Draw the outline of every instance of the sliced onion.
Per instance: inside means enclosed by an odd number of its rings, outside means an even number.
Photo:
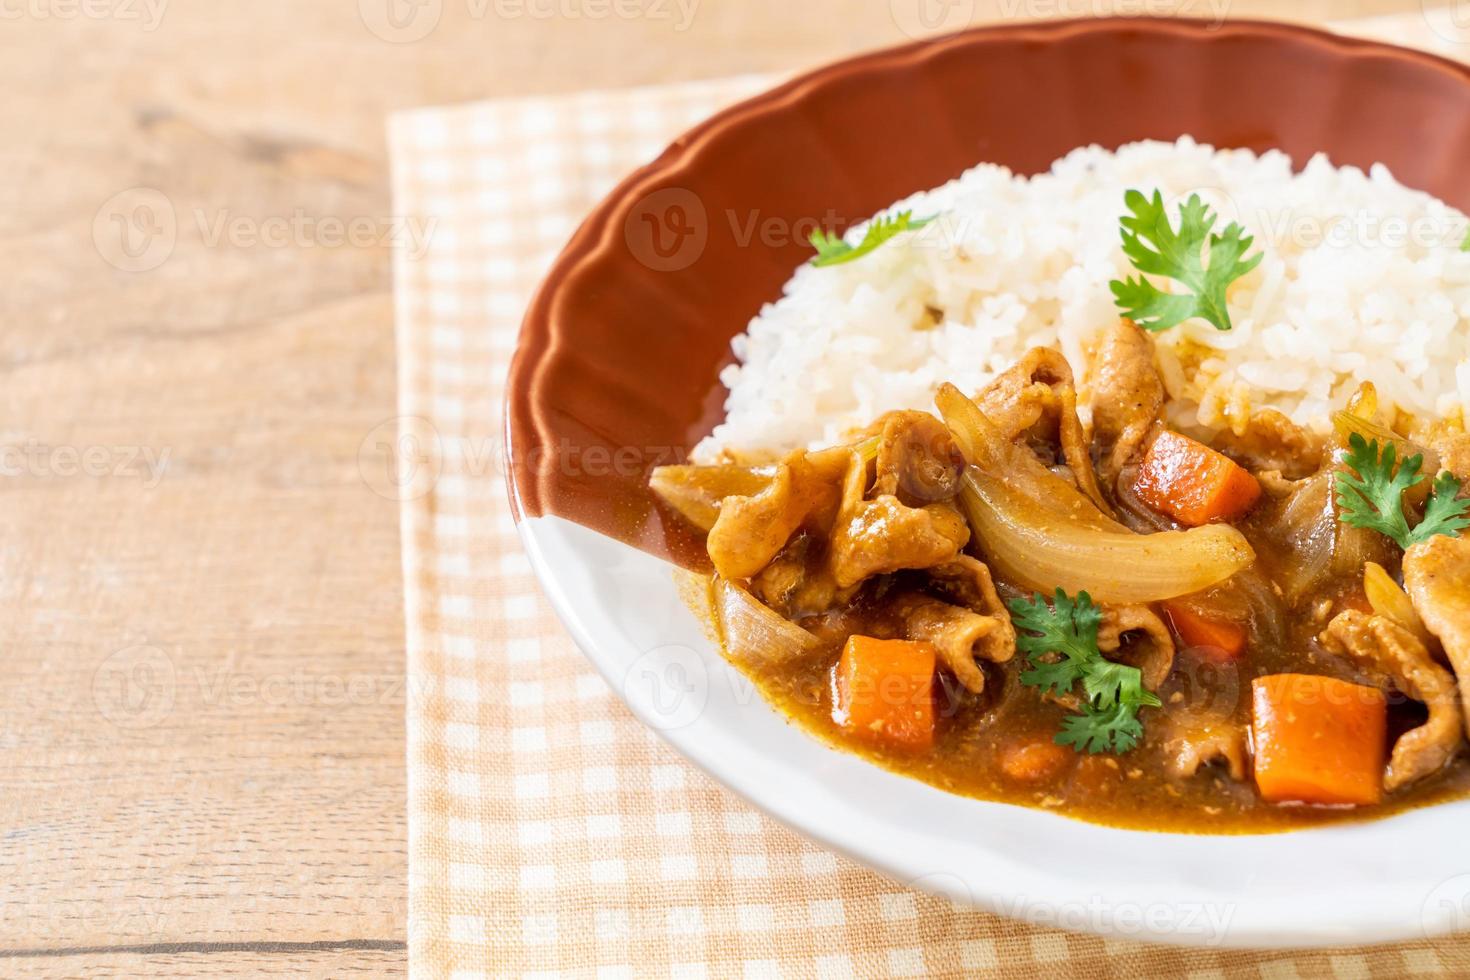
[[[936,394],[936,405],[966,461],[972,465],[993,471],[1006,465],[1004,449],[1010,445],[1001,432],[984,414],[975,403],[952,384],[944,383]]]
[[[1284,596],[1291,604],[1339,576],[1355,576],[1367,561],[1388,561],[1391,547],[1389,540],[1376,532],[1340,522],[1333,491],[1337,470],[1327,469],[1299,484],[1272,520],[1271,532],[1278,545],[1271,555]]]
[[[725,497],[733,495],[748,496],[767,488],[775,473],[775,467],[748,467],[733,465],[669,465],[654,468],[649,481],[650,489],[675,510],[706,533],[712,528],[718,516],[720,503]]]
[[[711,603],[722,647],[729,657],[751,667],[763,667],[787,662],[806,655],[819,646],[819,640],[809,632],[783,618],[760,602],[745,589],[715,575],[710,588]]]
[[[1013,490],[1060,518],[1101,530],[1125,532],[1125,527],[1100,511],[1095,503],[1072,482],[1042,465],[1031,452],[1008,441],[977,405],[951,384],[944,384],[936,396],[936,403],[945,422],[970,468],[1004,480]]]
[[[1423,455],[1425,472],[1436,472],[1439,455],[1432,449],[1399,434],[1381,423],[1350,411],[1339,411],[1332,414],[1334,429],[1345,445],[1350,434],[1358,434],[1368,441],[1377,441],[1381,447],[1391,444],[1395,445],[1400,459],[1405,459],[1414,455]]]
[[[1409,596],[1380,564],[1371,561],[1364,564],[1363,587],[1370,605],[1375,613],[1401,626],[1410,632],[1428,648],[1432,649],[1435,641],[1415,610]]]
[[[1326,469],[1298,486],[1287,499],[1274,523],[1275,535],[1281,539],[1284,554],[1280,556],[1282,569],[1281,579],[1286,597],[1293,603],[1308,591],[1318,586],[1331,572],[1338,539],[1339,523],[1331,497],[1332,471]]]
[[[1349,398],[1346,405],[1346,411],[1366,420],[1376,420],[1379,402],[1376,386],[1370,381],[1364,381]]]
[[[1250,620],[1251,642],[1258,647],[1274,649],[1282,647],[1286,640],[1285,609],[1270,580],[1255,567],[1234,576],[1229,583],[1231,588],[1244,596],[1251,612]]]
[[[1125,603],[1157,601],[1207,589],[1254,563],[1254,551],[1241,533],[1228,525],[1216,524],[1185,530],[1141,535],[1124,530],[1104,530],[1070,518],[1022,494],[1006,482],[971,466],[966,472],[960,494],[961,503],[993,570],[1012,582],[1048,592],[1060,587],[1069,593],[1087,591],[1097,601]]]

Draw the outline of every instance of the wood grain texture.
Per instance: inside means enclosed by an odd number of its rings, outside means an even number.
[[[85,976],[97,980],[120,980],[142,976],[169,978],[223,977],[228,976],[311,978],[363,977],[392,978],[407,974],[403,950],[321,944],[277,945],[218,944],[206,947],[141,952],[124,947],[0,960],[0,973],[12,965],[21,965],[28,977],[65,979]]]
[[[0,692],[0,972],[51,975],[393,975],[405,969],[406,900],[403,648],[397,502],[372,491],[361,470],[379,463],[373,441],[395,414],[389,255],[394,242],[383,140],[385,114],[414,105],[794,68],[906,39],[910,1],[633,0],[631,17],[596,17],[582,0],[424,0],[436,22],[384,27],[387,0],[218,0],[212,3],[35,1],[6,7],[0,245],[10,287],[0,294],[0,622],[5,667]],[[1418,0],[1233,1],[1229,14],[1324,19],[1419,9]],[[967,22],[1140,7],[1122,0],[958,0]],[[1182,6],[1205,16],[1221,7],[1199,0]]]

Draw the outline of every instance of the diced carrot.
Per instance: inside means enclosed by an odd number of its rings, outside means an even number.
[[[1292,801],[1319,804],[1373,804],[1381,800],[1386,744],[1387,703],[1380,690],[1328,677],[1296,674],[1277,674],[1257,678],[1252,682],[1253,702],[1252,734],[1256,785],[1264,799],[1274,802]]]
[[[899,748],[916,751],[930,748],[936,731],[933,692],[937,653],[930,643],[896,640],[882,640],[864,636],[850,636],[835,670],[835,691],[834,720],[851,733]]]
[[[1163,607],[1173,629],[1183,645],[1197,649],[1205,658],[1219,662],[1230,662],[1238,660],[1245,650],[1249,634],[1245,625],[1226,618],[1206,616],[1187,604],[1175,601],[1165,601]]]
[[[1048,780],[1058,775],[1063,768],[1078,758],[1077,753],[1070,748],[1058,744],[1049,737],[1021,738],[1004,746],[1000,753],[1000,768],[1007,777],[1016,781],[1033,783]]]
[[[1188,526],[1200,526],[1215,520],[1229,521],[1241,516],[1253,506],[1260,496],[1261,488],[1255,477],[1226,456],[1188,437],[1166,430],[1156,437],[1139,467],[1134,486],[1135,493],[1152,508]]]

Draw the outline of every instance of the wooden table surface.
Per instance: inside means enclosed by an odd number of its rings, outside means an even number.
[[[21,0],[1,6],[5,185],[0,234],[9,287],[0,296],[0,632],[0,973],[394,975],[406,969],[404,662],[397,505],[372,491],[360,468],[376,464],[373,431],[396,415],[389,256],[394,236],[383,133],[386,113],[418,105],[799,67],[906,39],[921,0],[622,0],[617,8],[596,0],[244,0]],[[1418,0],[1196,0],[1179,5],[1198,13],[1323,19],[1420,9]],[[1170,6],[1161,0],[922,0],[973,21]]]

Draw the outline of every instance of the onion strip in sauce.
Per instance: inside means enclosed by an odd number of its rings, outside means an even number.
[[[1208,589],[1254,563],[1254,551],[1239,530],[1221,523],[1185,530],[1138,535],[1101,512],[1074,484],[1040,464],[1027,449],[1009,442],[974,402],[952,385],[944,385],[935,401],[968,465],[958,498],[992,569],[1008,580],[1050,593],[1059,587],[1070,593],[1087,591],[1095,601],[1126,603],[1157,601]]]
[[[1433,650],[1438,642],[1429,631],[1416,611],[1409,596],[1380,564],[1368,560],[1364,565],[1363,586],[1367,599],[1375,614],[1390,620],[1408,631],[1427,648]]]
[[[1142,535],[1125,530],[1102,530],[1085,521],[1076,521],[1018,492],[1006,481],[969,466],[963,479],[959,500],[993,569],[1006,579],[1046,592],[1061,588],[1070,593],[1086,591],[1097,601],[1119,603],[1152,602],[1200,591],[1226,580],[1255,562],[1254,551],[1239,530],[1224,524]]]
[[[754,667],[785,662],[809,654],[820,644],[813,634],[784,618],[763,604],[742,587],[715,575],[710,583],[710,602],[722,647],[731,655]]]

